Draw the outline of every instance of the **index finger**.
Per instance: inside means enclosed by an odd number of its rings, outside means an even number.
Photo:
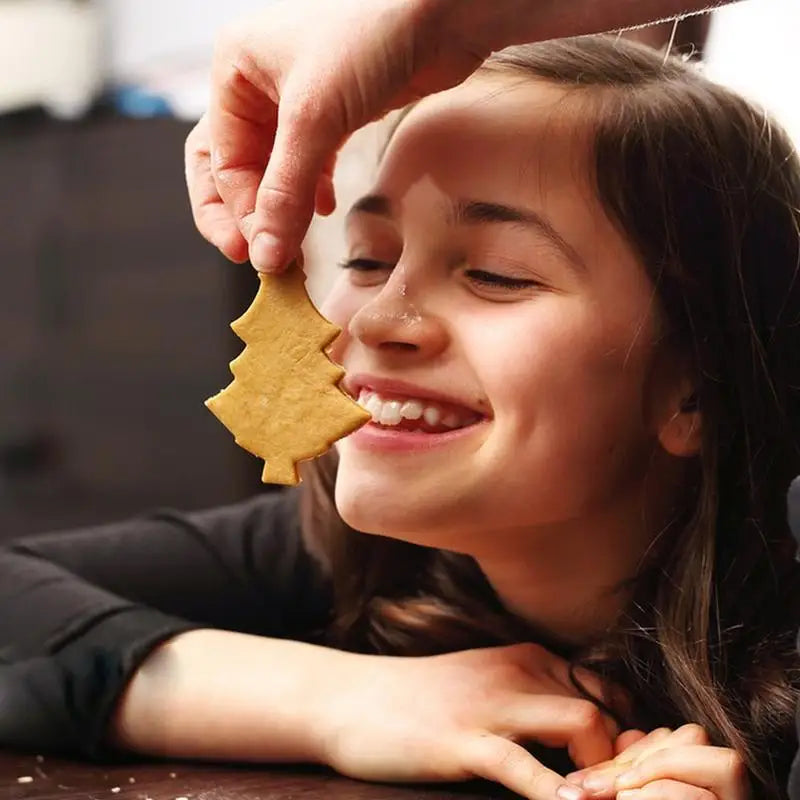
[[[552,770],[545,767],[521,746],[503,737],[490,734],[485,734],[472,739],[466,749],[464,763],[465,770],[478,777],[500,783],[518,794],[531,800],[585,800],[588,796],[583,790],[576,786],[568,784],[565,779]]]
[[[284,268],[299,250],[315,209],[315,199],[321,176],[332,166],[336,153],[346,134],[336,116],[326,109],[326,100],[311,93],[301,97],[288,89],[282,97],[278,113],[278,123],[268,163],[258,190],[250,240],[250,258],[256,268],[265,271],[277,272]]]
[[[567,747],[573,762],[580,766],[595,764],[611,758],[613,754],[613,740],[617,731],[609,732],[602,712],[591,701],[556,696],[540,695],[533,698],[526,697],[506,702],[497,715],[495,730],[512,731],[516,738],[536,741],[549,747]]]

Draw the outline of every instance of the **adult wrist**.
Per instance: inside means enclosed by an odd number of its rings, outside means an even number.
[[[483,61],[493,52],[511,45],[556,36],[556,20],[561,16],[552,0],[422,0],[420,14],[426,15],[426,29],[433,31],[438,40],[466,51]],[[551,27],[554,33],[547,33]]]
[[[443,42],[454,43],[481,59],[487,58],[490,53],[515,44],[620,30],[702,12],[725,4],[732,0],[573,0],[569,3],[562,0],[417,0],[420,7],[419,13],[433,24],[428,28],[439,44]]]

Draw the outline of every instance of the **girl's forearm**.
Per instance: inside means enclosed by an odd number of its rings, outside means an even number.
[[[121,749],[160,757],[265,762],[320,761],[319,732],[314,719],[319,713],[323,684],[329,688],[346,653],[297,642],[277,640],[217,630],[198,630],[179,635],[155,650],[139,669],[120,700],[109,729],[110,742]]]

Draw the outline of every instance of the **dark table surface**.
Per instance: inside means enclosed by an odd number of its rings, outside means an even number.
[[[346,779],[321,769],[298,767],[294,768],[246,767],[171,763],[96,764],[41,755],[0,751],[0,800],[183,800],[328,800],[479,800],[516,797],[496,786],[478,782],[456,786],[406,787],[363,783]]]

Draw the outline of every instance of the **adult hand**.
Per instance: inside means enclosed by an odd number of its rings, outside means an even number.
[[[338,149],[352,132],[390,109],[400,107],[421,96],[458,84],[479,66],[492,45],[474,41],[469,33],[462,37],[459,15],[476,14],[471,4],[453,0],[370,0],[368,13],[362,0],[294,0],[277,3],[229,28],[219,39],[212,67],[212,95],[208,113],[190,134],[186,147],[187,181],[195,223],[202,234],[232,260],[242,262],[249,255],[257,270],[280,271],[297,255],[314,210],[326,215],[336,207],[331,177]]]
[[[232,26],[219,38],[214,57],[209,111],[188,137],[186,148],[187,181],[196,225],[202,234],[232,260],[242,262],[249,256],[258,270],[280,271],[296,256],[314,210],[326,215],[334,209],[335,200],[331,178],[337,151],[350,134],[368,122],[419,97],[454,86],[475,71],[491,51],[517,43],[624,28],[695,11],[731,0],[639,0],[635,3],[620,3],[615,0],[574,0],[568,4],[523,0],[372,0],[275,0],[263,11]]]
[[[321,748],[320,760],[345,775],[369,781],[458,781],[479,777],[495,781],[532,800],[580,800],[582,791],[539,762],[520,744],[527,741],[550,747],[567,748],[574,763],[586,766],[611,758],[617,730],[615,723],[575,689],[570,679],[568,663],[537,645],[521,645],[457,652],[433,657],[407,658],[354,655],[340,664],[341,675],[332,673],[314,722]],[[578,669],[576,676],[587,691],[609,705],[620,700],[619,695],[589,671]]]
[[[687,724],[674,731],[666,728],[659,728],[646,735],[638,731],[627,731],[620,736],[615,747],[617,755],[614,759],[571,774],[567,779],[588,791],[595,797],[615,797],[619,800],[723,800],[746,800],[750,795],[747,770],[740,756],[733,749],[711,746],[705,730],[698,725]]]

